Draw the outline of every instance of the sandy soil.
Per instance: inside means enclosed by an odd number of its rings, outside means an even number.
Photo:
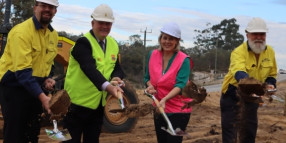
[[[220,94],[219,92],[214,92],[209,95],[203,103],[194,106],[191,117],[186,132],[188,132],[190,136],[184,138],[183,143],[222,143],[221,139],[220,110],[219,104]],[[283,116],[284,112],[284,104],[276,101],[259,108],[259,128],[257,134],[256,143],[285,143],[286,137],[286,116]],[[102,133],[100,139],[101,143],[156,143],[156,135],[154,129],[153,119],[151,114],[143,117],[139,117],[139,119],[135,127],[131,132],[125,133],[112,134],[108,133]],[[276,95],[283,98],[286,93],[286,83],[282,83],[277,86],[278,90]],[[143,95],[143,90],[137,90],[137,93],[140,99],[140,104],[145,103],[152,102],[151,99]]]
[[[203,103],[195,105],[193,108],[192,114],[186,132],[188,132],[190,136],[184,138],[183,143],[221,143],[221,136],[220,113],[219,102],[220,96],[220,92],[212,92],[214,93],[209,93],[209,95]],[[259,108],[259,124],[256,141],[258,143],[285,143],[286,137],[286,116],[283,116],[284,112],[284,103],[275,101],[271,103]],[[154,129],[153,119],[151,113],[143,117],[139,117],[138,121],[135,127],[132,131],[125,133],[102,133],[100,139],[100,143],[156,143],[156,135]],[[285,98],[286,92],[286,81],[285,83],[281,83],[277,85],[278,90],[276,94],[277,96]],[[149,103],[153,101],[144,95],[143,94],[143,90],[136,90],[140,100],[140,104]],[[43,128],[41,132],[39,143],[57,143],[49,138],[45,135]]]

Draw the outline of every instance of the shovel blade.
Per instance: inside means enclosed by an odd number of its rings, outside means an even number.
[[[165,127],[161,127],[161,129],[167,132],[173,136],[190,136],[190,135],[179,128],[178,127],[175,131],[171,131],[173,130],[169,128],[167,130]]]
[[[71,137],[67,129],[61,130],[63,131],[54,132],[53,130],[45,129],[46,132],[49,138],[50,138],[57,141],[66,141],[71,139]]]

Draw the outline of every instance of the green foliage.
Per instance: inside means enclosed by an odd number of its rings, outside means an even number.
[[[238,33],[240,25],[236,24],[236,19],[232,18],[233,19],[226,19],[222,20],[219,24],[213,25],[209,23],[206,24],[207,28],[202,30],[194,30],[198,34],[195,38],[194,47],[192,48],[186,49],[186,53],[191,56],[194,62],[194,71],[204,71],[209,72],[215,69],[215,61],[217,66],[217,73],[222,72],[226,72],[228,68],[230,60],[230,54],[232,50],[241,44],[245,40],[242,34]]]
[[[58,31],[58,35],[61,36],[62,36],[74,41],[78,41],[76,40],[84,35],[83,34],[82,32],[80,35],[75,35],[68,33],[64,31]]]
[[[5,9],[5,5],[4,1],[6,0],[0,0],[0,23],[3,24],[4,20]]]
[[[143,45],[143,41],[140,39],[140,35],[133,35],[129,37],[130,41],[130,44],[126,44],[122,42],[119,42],[120,53],[121,61],[121,66],[127,77],[126,78],[135,83],[139,83],[143,84],[143,60],[144,56],[146,57],[145,49]]]
[[[13,26],[14,26],[33,16],[33,11],[34,1],[32,0],[11,0],[11,14],[10,19],[12,23],[10,24]],[[4,21],[5,8],[6,0],[0,0],[0,23],[3,23]]]
[[[33,0],[12,0],[13,11],[11,11],[12,15],[11,19],[12,23],[12,25],[16,26],[15,25],[20,23],[33,16],[33,8],[34,4],[35,4]]]
[[[226,19],[222,20],[219,24],[212,25],[209,23],[206,24],[207,28],[202,30],[201,29],[195,30],[196,35],[194,43],[195,46],[190,48],[181,47],[181,50],[190,56],[194,64],[194,69],[191,71],[204,71],[209,72],[215,68],[215,61],[217,61],[217,73],[226,72],[228,68],[229,64],[229,60],[231,51],[236,47],[240,45],[244,40],[243,34],[238,33],[240,25],[236,24],[236,19],[232,18],[233,19]],[[147,54],[148,56],[149,51],[158,48],[158,45],[150,46],[144,48],[143,42],[139,34],[129,36],[129,43],[122,42],[118,42],[120,50],[121,64],[123,70],[127,76],[126,78],[140,85],[143,85],[144,75],[143,69],[145,69]],[[20,0],[12,0],[13,11],[11,12],[12,18],[11,16],[12,26],[25,20],[33,15],[33,9],[34,1]],[[78,35],[74,35],[67,33],[64,31],[59,31],[59,36],[64,36],[74,41],[83,36],[83,34]],[[0,0],[0,22],[3,23],[4,15],[5,4],[4,0]],[[192,79],[193,75],[191,73],[190,78]]]

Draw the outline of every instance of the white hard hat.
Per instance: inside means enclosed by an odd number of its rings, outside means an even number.
[[[248,24],[246,29],[245,30],[246,32],[253,33],[260,33],[260,32],[264,33],[268,32],[268,29],[265,22],[260,18],[253,18]]]
[[[181,37],[181,31],[179,27],[176,23],[172,22],[165,24],[161,29],[160,31],[167,34],[180,39]]]
[[[55,7],[59,6],[59,4],[58,0],[37,0],[35,1],[40,2],[52,5],[57,6]]]
[[[114,18],[112,9],[107,5],[106,4],[102,4],[100,5],[94,9],[94,10],[91,16],[94,20],[101,21],[110,22],[114,22]]]

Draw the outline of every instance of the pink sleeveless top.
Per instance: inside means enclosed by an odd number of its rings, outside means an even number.
[[[159,101],[164,97],[173,89],[175,84],[176,84],[176,77],[181,67],[183,62],[187,56],[187,55],[180,51],[177,54],[170,66],[167,72],[163,75],[163,53],[158,50],[154,50],[151,55],[150,58],[149,63],[149,67],[150,81],[151,83],[157,91],[157,95],[154,95]],[[181,111],[181,107],[185,105],[182,101],[190,102],[193,99],[183,97],[182,95],[178,95],[166,101],[165,112],[168,113],[187,113],[191,112],[192,109],[190,108],[182,110]]]

